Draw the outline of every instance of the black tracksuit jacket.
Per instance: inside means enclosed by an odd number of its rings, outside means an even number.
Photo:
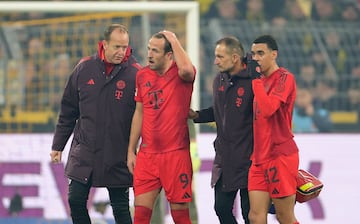
[[[253,147],[253,99],[254,95],[252,90],[251,79],[245,69],[238,74],[231,77],[227,74],[223,73],[217,74],[213,83],[213,106],[199,111],[199,117],[193,121],[197,123],[202,123],[216,121],[217,136],[214,142],[215,156],[212,172],[212,177],[211,184],[213,188],[222,174],[222,190],[227,192],[247,188],[248,180],[248,171],[251,164],[250,158],[252,153]]]
[[[92,175],[92,186],[99,187],[127,187],[132,186],[132,176],[129,172],[126,164],[129,138],[132,118],[136,104],[134,98],[136,73],[141,67],[128,50],[127,58],[122,63],[115,65],[111,73],[107,77],[105,72],[106,68],[105,63],[99,56],[99,53],[81,60],[72,73],[66,85],[61,102],[61,109],[58,122],[53,140],[52,149],[62,151],[72,132],[74,137],[71,146],[65,170],[65,176],[83,183],[87,183]]]

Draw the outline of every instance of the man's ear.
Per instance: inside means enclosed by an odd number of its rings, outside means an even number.
[[[108,46],[107,41],[106,40],[102,40],[103,47],[106,51],[106,49]]]
[[[276,59],[278,55],[278,51],[276,50],[272,50],[272,53],[271,51],[273,59]]]
[[[242,60],[240,56],[239,55],[234,53],[233,55],[232,53],[232,59],[235,64],[238,60]]]
[[[166,53],[170,59],[174,60],[174,56],[172,51],[170,51]]]

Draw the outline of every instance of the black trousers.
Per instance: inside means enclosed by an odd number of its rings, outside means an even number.
[[[233,214],[233,207],[235,198],[238,191],[239,190],[228,192],[224,192],[221,187],[222,185],[222,179],[221,177],[217,183],[216,182],[215,189],[215,203],[214,208],[219,220],[221,224],[237,224],[236,218]],[[247,188],[245,189],[240,189],[240,195],[242,215],[245,224],[250,224],[250,222],[248,216],[250,208],[249,198],[248,194],[248,190]]]
[[[71,213],[71,217],[74,224],[91,224],[90,218],[88,212],[87,206],[87,202],[91,186],[90,180],[87,185],[71,179],[69,186],[68,200],[70,208]],[[129,208],[129,188],[107,188],[108,192],[109,192],[110,204],[112,208],[115,221],[118,224],[132,224],[132,221]]]

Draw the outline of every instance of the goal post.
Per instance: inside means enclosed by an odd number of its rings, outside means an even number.
[[[63,13],[108,13],[112,12],[135,13],[184,13],[185,17],[186,41],[186,50],[194,65],[198,71],[198,76],[200,73],[199,53],[200,47],[199,16],[199,3],[195,1],[153,1],[149,2],[145,1],[137,1],[133,2],[123,1],[61,1],[0,1],[0,13],[19,12],[24,12]],[[200,78],[198,77],[195,81],[192,102],[192,107],[198,109],[200,105]],[[147,49],[135,49],[138,51],[144,51]]]

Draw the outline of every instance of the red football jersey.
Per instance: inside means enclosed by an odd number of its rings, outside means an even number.
[[[264,77],[260,80],[253,80],[254,100],[254,148],[252,160],[256,164],[260,164],[274,158],[279,154],[288,155],[294,152],[299,151],[293,139],[293,135],[291,127],[292,117],[292,113],[296,96],[296,85],[294,76],[290,72],[283,68],[280,68],[268,77]]]
[[[154,71],[147,67],[139,71],[136,78],[136,86],[137,90],[135,100],[143,103],[143,115],[140,150],[150,153],[157,153],[166,152],[179,149],[189,148],[189,132],[187,122],[193,88],[193,82],[186,82],[181,79],[178,74],[178,66],[174,63],[165,74],[161,76]]]

